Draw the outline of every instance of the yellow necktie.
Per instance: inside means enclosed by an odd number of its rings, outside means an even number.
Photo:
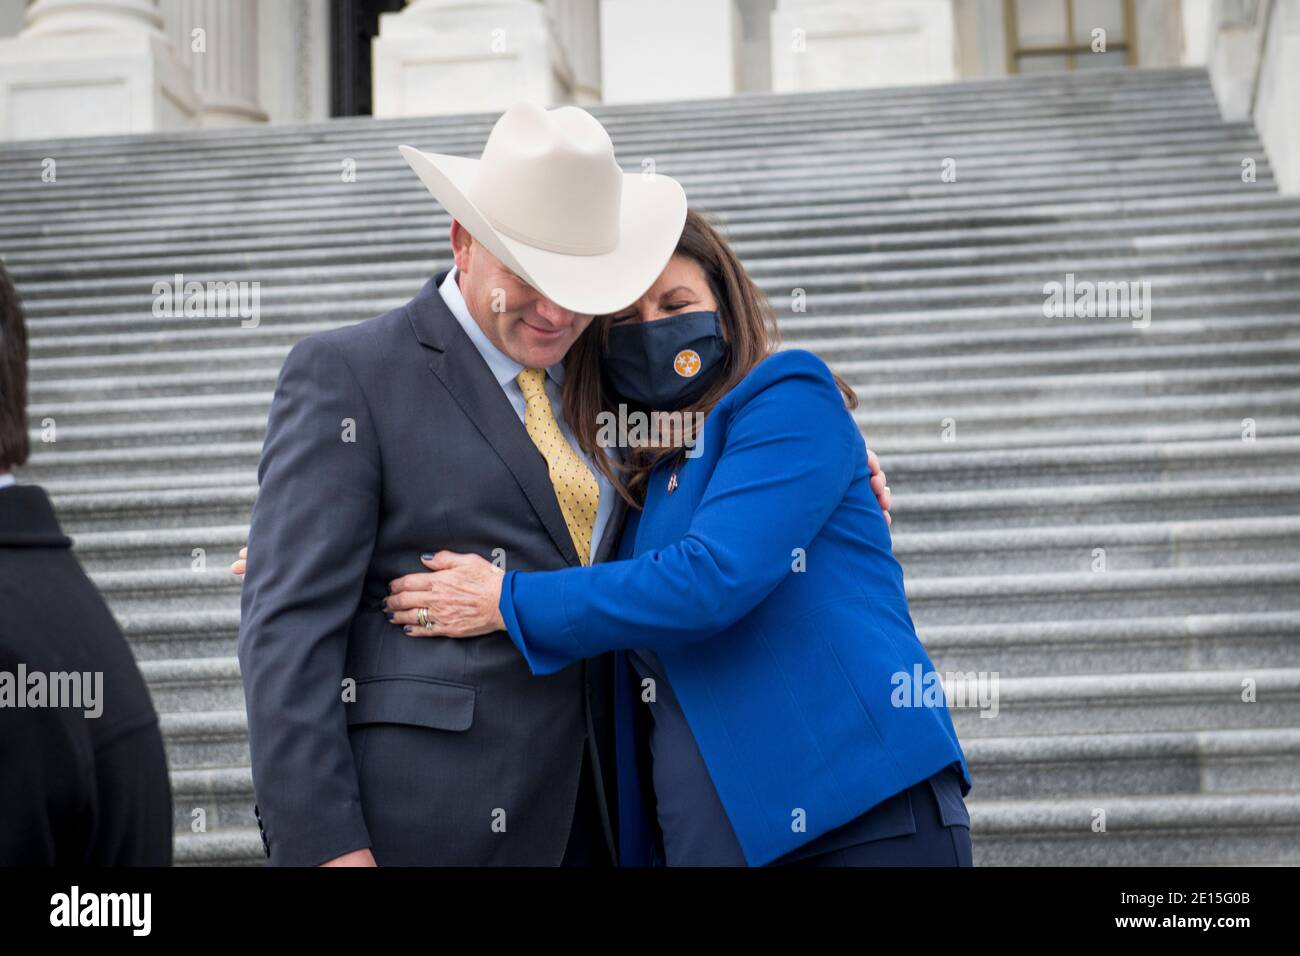
[[[540,368],[525,368],[516,377],[526,400],[525,424],[528,434],[547,462],[550,476],[562,514],[582,564],[590,564],[590,548],[599,500],[599,487],[593,472],[564,437],[544,387],[545,370]]]

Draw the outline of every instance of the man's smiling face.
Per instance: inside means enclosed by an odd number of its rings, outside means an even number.
[[[459,288],[471,315],[494,345],[508,356],[526,367],[542,368],[558,363],[591,321],[592,317],[561,308],[530,286],[470,235],[459,222],[452,221],[451,242],[458,271]]]

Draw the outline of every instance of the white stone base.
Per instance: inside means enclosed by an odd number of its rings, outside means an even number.
[[[259,108],[242,100],[208,97],[203,99],[203,106],[201,114],[197,119],[195,125],[206,128],[225,128],[241,126],[266,124],[268,118],[267,113]]]
[[[600,15],[602,86],[605,102],[613,103],[675,100],[732,96],[736,91],[737,64],[741,39],[735,0],[655,0],[654,4],[638,0],[602,0]]]
[[[1266,46],[1253,118],[1268,156],[1280,191],[1289,195],[1300,195],[1300,0],[1273,0],[1276,4]]]
[[[811,0],[781,0],[771,19],[772,83],[774,93],[951,82],[958,80],[954,11],[952,0],[841,0],[834,2]]]
[[[92,33],[39,36],[25,35],[0,41],[0,139],[36,139],[145,132],[193,125],[196,108],[191,76],[163,36],[145,33]]]
[[[544,6],[533,2],[494,3],[436,6],[436,16],[421,17],[418,3],[399,13],[380,16],[380,34],[372,40],[373,116],[396,117],[502,110],[522,99],[549,106],[565,100],[571,83],[562,51],[551,31]]]

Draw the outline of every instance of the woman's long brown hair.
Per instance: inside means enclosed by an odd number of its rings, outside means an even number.
[[[685,422],[703,421],[719,400],[748,375],[753,368],[779,348],[780,336],[774,307],[750,277],[720,232],[702,214],[689,209],[675,253],[693,259],[703,270],[718,306],[723,334],[730,346],[720,376],[696,402],[679,410]],[[613,488],[633,507],[641,508],[650,471],[667,457],[681,457],[697,436],[688,431],[672,436],[681,440],[628,450],[622,462],[612,459],[599,444],[601,412],[617,417],[620,399],[607,385],[601,372],[601,357],[612,321],[609,315],[595,317],[566,355],[563,397],[565,414],[581,447],[612,484]],[[838,376],[834,376],[849,409],[856,408],[859,400],[851,387]]]

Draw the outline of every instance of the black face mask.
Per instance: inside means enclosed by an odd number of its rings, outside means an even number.
[[[620,398],[654,410],[676,410],[690,404],[702,396],[723,368],[728,346],[721,333],[720,317],[718,311],[698,311],[646,322],[630,322],[611,326],[603,355],[603,368],[608,384]]]

